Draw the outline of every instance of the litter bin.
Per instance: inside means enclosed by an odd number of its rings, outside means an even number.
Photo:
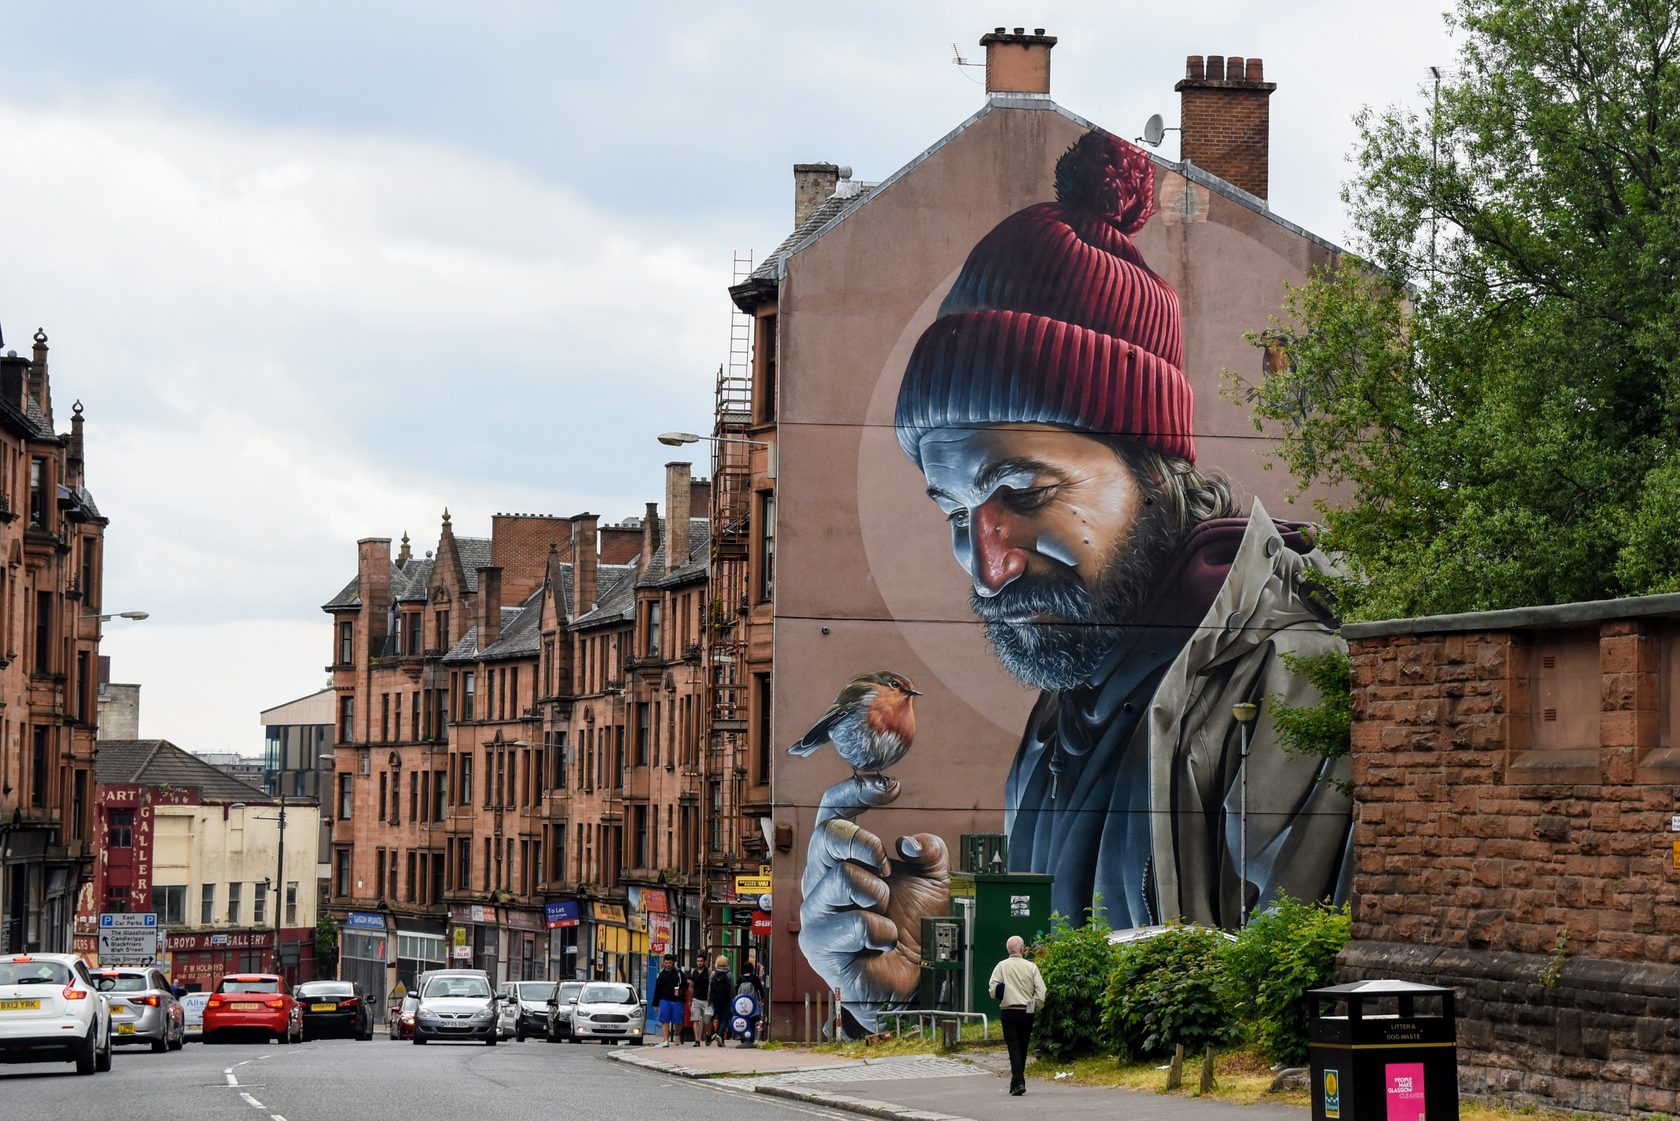
[[[1453,989],[1393,980],[1375,980],[1310,990],[1309,1045],[1313,1121],[1456,1121],[1458,1114],[1456,1037]]]

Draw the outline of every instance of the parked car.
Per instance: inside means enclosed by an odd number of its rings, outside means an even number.
[[[187,993],[179,999],[178,1003],[183,1012],[183,1039],[188,1040],[202,1039],[204,1010],[212,994],[208,992],[197,991]]]
[[[301,983],[292,992],[301,1010],[302,1038],[306,1041],[327,1036],[345,1036],[364,1041],[371,1040],[373,1033],[373,1011],[359,983],[340,980],[318,980]]]
[[[37,953],[0,956],[0,1063],[75,1062],[78,1075],[110,1070],[112,1060],[111,1014],[83,960],[74,954]]]
[[[419,984],[419,999],[413,1041],[418,1046],[433,1040],[480,1040],[493,1047],[498,1041],[497,1012],[499,1001],[488,975],[484,970],[433,970],[422,975]]]
[[[388,1027],[390,1038],[394,1041],[414,1039],[416,1018],[419,1002],[417,994],[410,992],[403,997],[400,1003],[392,1008]]]
[[[528,1036],[545,1036],[548,1002],[556,989],[555,981],[524,981],[505,983],[499,995],[498,1030],[501,1038],[521,1042]]]
[[[647,1009],[633,985],[613,982],[592,982],[584,985],[572,1006],[572,1035],[577,1041],[598,1040],[605,1044],[624,1038],[639,1046],[643,1041]]]
[[[204,1009],[202,1040],[207,1044],[218,1043],[236,1035],[272,1035],[281,1045],[302,1040],[301,1009],[280,976],[273,974],[229,974],[222,978]]]
[[[559,982],[554,995],[548,1001],[545,1025],[545,1037],[548,1042],[570,1042],[572,1038],[572,1005],[584,986],[584,981]]]
[[[155,1053],[181,1049],[184,1042],[185,1032],[183,1012],[163,973],[155,967],[115,967],[98,969],[91,974],[110,1011],[115,1044],[149,1043]]]

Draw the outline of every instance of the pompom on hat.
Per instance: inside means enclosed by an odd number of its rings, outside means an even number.
[[[1052,424],[1088,433],[1128,438],[1172,457],[1194,462],[1192,390],[1182,371],[1182,335],[1177,293],[1144,262],[1132,240],[1154,209],[1154,167],[1141,149],[1095,129],[1082,137],[1058,160],[1055,177],[1057,201],[1037,204],[1005,218],[972,250],[936,319],[919,338],[901,383],[896,412],[897,437],[905,453],[921,467],[920,441],[932,429],[1028,423]]]

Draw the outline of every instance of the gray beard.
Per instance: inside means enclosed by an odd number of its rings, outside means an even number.
[[[1166,529],[1163,518],[1150,515],[1159,507],[1151,507],[1135,527],[1130,538],[1109,558],[1094,588],[1087,587],[1071,570],[1059,566],[1051,575],[1020,577],[991,598],[971,592],[970,607],[984,623],[987,637],[1002,667],[1028,688],[1060,692],[1088,683],[1119,643],[1124,627],[1135,621],[1149,596],[1162,561],[1178,546],[1177,537]],[[1013,622],[1009,619],[1047,613],[1055,622]]]

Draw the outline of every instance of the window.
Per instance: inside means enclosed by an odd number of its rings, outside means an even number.
[[[390,718],[391,714],[391,697],[389,693],[383,693],[381,697],[381,736],[382,742],[390,742],[391,736]]]
[[[409,902],[414,902],[416,895],[416,875],[418,859],[417,851],[409,850],[406,859],[406,879],[405,884],[406,890],[405,899]]]
[[[635,704],[636,720],[633,749],[634,753],[634,766],[647,766],[650,729],[649,705],[645,702],[639,702]]]
[[[90,684],[89,677],[89,651],[79,650],[76,654],[76,675],[72,687],[74,691],[74,715],[77,723],[87,723],[89,719],[88,701]]]
[[[156,913],[159,924],[177,927],[185,925],[186,905],[186,886],[152,886],[152,910]]]
[[[406,639],[406,652],[410,655],[419,655],[421,651],[421,614],[417,612],[404,612],[403,633]]]
[[[433,772],[432,793],[433,804],[431,819],[435,821],[443,821],[446,815],[447,773],[444,769]]]
[[[516,718],[519,714],[520,694],[520,669],[517,665],[510,668],[510,683],[508,691],[509,697],[508,703],[511,712]]]
[[[347,695],[339,698],[339,742],[343,744],[354,743],[354,695]]]
[[[461,754],[459,764],[460,786],[458,805],[470,805],[473,797],[473,755],[470,751]]]
[[[385,882],[386,876],[386,851],[383,847],[376,850],[376,866],[375,879],[377,884],[382,888]]]
[[[80,588],[85,609],[96,612],[98,608],[99,598],[96,577],[96,565],[98,538],[90,535],[82,537]]]
[[[29,513],[29,525],[37,527],[46,527],[46,460],[42,457],[31,458],[29,477],[30,508]]]
[[[36,725],[32,729],[31,805],[35,807],[44,807],[47,803],[47,793],[50,770],[48,764],[51,729],[46,726]]]
[[[400,769],[393,769],[390,776],[390,789],[389,821],[393,826],[401,823],[401,804],[402,782]]]
[[[378,809],[377,820],[382,821],[388,820],[389,815],[387,775],[383,772],[379,775],[378,790]]]
[[[773,602],[775,546],[775,500],[773,494],[765,493],[760,498],[759,539],[760,565],[759,602]]]
[[[351,887],[351,852],[347,847],[336,850],[336,894],[340,896],[349,896]]]
[[[352,819],[353,796],[353,775],[348,772],[341,772],[337,774],[338,784],[338,819],[342,821],[348,821]]]
[[[448,649],[450,644],[449,610],[439,610],[436,614],[435,620],[436,628],[436,649],[441,652]]]
[[[53,597],[50,591],[40,591],[36,596],[35,631],[35,661],[34,672],[41,674],[48,674],[52,672],[53,661],[52,656],[53,641],[52,636]]]
[[[754,773],[751,780],[756,784],[768,784],[771,780],[772,741],[771,736],[772,686],[770,673],[755,673],[753,677],[756,692],[754,717],[756,744]]]
[[[543,644],[542,663],[542,695],[551,697],[554,693],[553,675],[554,645],[553,640],[545,640]]]
[[[410,772],[409,779],[409,816],[411,821],[419,819],[422,804],[419,797],[419,772]]]
[[[776,418],[776,376],[777,318],[774,314],[757,317],[753,371],[754,375],[753,402],[753,419],[760,423],[768,423]]]
[[[214,884],[203,884],[201,890],[200,926],[210,926],[214,924],[215,906],[215,893]]]
[[[494,715],[497,694],[495,673],[492,669],[486,673],[485,686],[486,686],[485,707],[486,719],[491,719]]]
[[[411,738],[417,741],[422,738],[421,713],[421,706],[422,700],[420,691],[417,690],[411,694],[411,722],[410,732]]]
[[[135,814],[135,810],[108,810],[108,836],[107,847],[114,849],[121,848],[126,849],[132,847],[132,833]]]
[[[299,883],[295,881],[288,881],[285,890],[285,924],[290,927],[296,927],[298,920],[298,895]]]
[[[348,621],[341,621],[339,625],[338,664],[342,666],[347,666],[353,664],[353,624]]]
[[[475,700],[475,673],[467,670],[463,675],[461,705],[461,719],[468,721],[475,720],[474,708]]]
[[[259,927],[267,925],[267,904],[268,886],[266,882],[259,881],[254,884],[253,899],[253,925]]]
[[[242,884],[238,882],[228,882],[228,894],[227,921],[230,925],[237,925],[241,922],[242,904]]]
[[[647,602],[647,630],[645,651],[648,656],[657,658],[660,654],[661,644],[660,632],[661,622],[660,614],[661,606],[658,600]]]

